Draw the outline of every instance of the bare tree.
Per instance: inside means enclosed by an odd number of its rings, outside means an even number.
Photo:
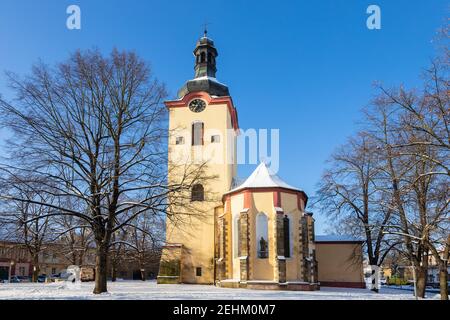
[[[401,88],[395,95],[396,99],[392,98],[393,90],[382,90],[379,96],[374,100],[372,112],[366,114],[369,124],[369,131],[373,138],[378,144],[378,150],[383,160],[385,183],[380,184],[384,193],[392,199],[391,207],[394,217],[389,226],[386,226],[386,233],[397,236],[402,242],[404,255],[408,258],[417,274],[417,296],[425,297],[429,255],[436,251],[437,231],[443,229],[448,219],[448,176],[437,170],[444,162],[439,160],[438,153],[442,153],[442,147],[434,144],[424,143],[428,134],[411,126],[412,120],[416,115],[410,110],[399,105],[414,105],[419,101],[424,101],[424,97],[412,91],[408,92]],[[445,289],[441,294],[442,299],[447,299],[446,289],[447,284],[442,281],[440,287]],[[420,112],[427,112],[428,108],[422,108]]]
[[[375,103],[384,118],[385,136],[384,143],[387,153],[387,157],[391,163],[398,162],[400,166],[396,173],[393,165],[388,169],[392,180],[397,212],[400,218],[401,230],[412,264],[419,269],[418,287],[420,297],[425,295],[427,256],[431,253],[439,264],[440,275],[441,299],[448,299],[448,275],[447,271],[449,238],[449,194],[448,181],[450,173],[450,128],[449,85],[448,76],[449,66],[448,33],[449,27],[447,23],[440,31],[437,41],[441,53],[423,73],[424,84],[422,90],[407,90],[403,87],[389,89],[377,84],[380,93]],[[409,194],[407,200],[413,201],[412,213],[405,209],[405,204],[401,197],[402,192],[399,188],[399,184],[403,184],[403,193]],[[406,182],[402,180],[402,175],[397,173],[403,171]],[[418,244],[414,255],[414,244]],[[407,170],[398,170],[401,166]]]
[[[147,266],[155,261],[159,261],[161,255],[162,245],[164,241],[164,227],[165,229],[164,221],[160,215],[153,215],[146,213],[141,215],[132,221],[126,228],[129,236],[129,240],[127,243],[127,258],[138,263],[141,274],[141,280],[144,281],[147,279],[147,274],[146,270]]]
[[[180,163],[176,181],[167,181],[166,121],[168,113],[161,101],[167,95],[163,86],[154,78],[148,65],[134,53],[113,51],[108,58],[95,50],[74,53],[68,61],[51,68],[41,63],[33,67],[32,73],[24,79],[9,73],[9,80],[12,88],[16,93],[16,100],[9,102],[0,99],[2,123],[14,133],[12,140],[8,142],[11,152],[9,161],[0,166],[5,178],[1,183],[10,183],[9,177],[17,172],[33,174],[50,181],[55,191],[46,191],[43,185],[40,191],[74,202],[82,202],[85,211],[6,193],[0,195],[1,199],[39,205],[53,210],[39,219],[54,216],[73,216],[89,226],[95,242],[96,256],[96,275],[94,293],[107,292],[107,258],[112,235],[143,212],[165,213],[170,220],[184,216],[172,213],[168,203],[182,203],[186,216],[190,214],[189,203],[185,203],[186,193],[202,176],[203,164],[185,166]],[[127,219],[120,218],[133,211]]]
[[[67,259],[70,264],[82,266],[87,264],[87,257],[90,250],[94,249],[94,242],[90,226],[85,224],[85,222],[74,216],[63,215],[55,218],[55,238],[60,245],[59,253]]]
[[[23,244],[30,255],[33,267],[32,278],[32,282],[37,282],[40,270],[40,261],[39,257],[46,248],[47,243],[51,240],[53,230],[51,216],[48,214],[54,211],[43,205],[39,204],[39,202],[53,203],[54,197],[46,193],[38,192],[36,185],[25,185],[21,183],[21,179],[17,175],[10,186],[9,193],[14,195],[19,198],[27,199],[27,201],[11,201],[2,206],[0,221],[4,232],[3,237]]]
[[[365,239],[365,245],[369,263],[375,271],[382,263],[386,255],[395,243],[390,243],[384,233],[384,225],[389,222],[392,212],[389,208],[382,204],[387,201],[377,187],[377,181],[380,171],[379,164],[380,160],[376,151],[376,147],[373,140],[365,133],[361,133],[349,139],[345,146],[340,147],[332,156],[329,162],[331,167],[325,171],[320,184],[316,199],[321,209],[337,219],[337,225],[345,226],[343,231]],[[371,289],[377,291],[376,287]]]
[[[118,267],[125,257],[125,244],[127,240],[127,232],[125,228],[122,228],[112,235],[112,242],[109,248],[109,258],[111,270],[111,279],[114,283],[117,279],[117,271]]]
[[[390,106],[390,110],[401,110],[402,114],[398,120],[401,124],[401,128],[410,132],[412,138],[400,142],[392,147],[400,149],[399,154],[420,157],[425,161],[434,163],[433,169],[422,174],[427,175],[450,175],[450,109],[449,105],[450,99],[449,81],[448,77],[450,60],[449,41],[449,27],[447,23],[439,32],[436,41],[438,48],[438,56],[432,60],[431,64],[422,74],[424,82],[422,90],[408,90],[401,86],[397,88],[387,88],[380,84],[376,85],[380,93],[378,100],[382,100],[384,105]],[[432,156],[428,151],[433,148]]]

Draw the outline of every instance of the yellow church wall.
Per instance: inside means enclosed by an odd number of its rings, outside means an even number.
[[[227,104],[209,105],[202,113],[194,113],[187,107],[169,108],[169,114],[169,183],[179,181],[183,175],[185,164],[201,164],[206,162],[204,188],[206,201],[194,203],[194,210],[187,212],[185,216],[179,216],[177,220],[183,220],[175,223],[168,218],[166,222],[167,232],[166,239],[167,243],[183,243],[182,272],[182,283],[214,283],[214,241],[215,237],[214,228],[214,208],[222,206],[221,198],[223,193],[229,190],[233,173],[236,165],[226,163],[226,153],[230,144],[235,147],[235,134],[228,136],[228,129],[232,127]],[[191,146],[191,125],[196,121],[204,122],[204,146]],[[211,135],[220,135],[220,143],[211,143]],[[177,136],[184,136],[184,144],[179,145],[175,144]],[[202,276],[196,276],[196,267],[202,268]],[[186,208],[174,209],[183,212]],[[199,214],[198,218],[191,213]]]
[[[299,280],[301,278],[300,269],[300,260],[298,255],[299,249],[299,222],[301,215],[301,213],[298,208],[298,200],[296,194],[285,193],[281,192],[281,202],[284,213],[286,215],[292,220],[292,227],[289,233],[292,233],[291,240],[293,243],[293,251],[290,258],[286,258],[286,277],[287,281]]]
[[[255,191],[251,193],[251,204],[248,212],[249,218],[249,237],[250,241],[249,260],[249,280],[255,280],[278,281],[278,258],[276,250],[276,214],[273,197],[273,192],[259,192]],[[293,244],[292,252],[290,258],[286,258],[286,277],[287,281],[293,281],[301,279],[301,270],[299,252],[300,248],[299,229],[300,225],[299,221],[303,213],[298,209],[297,195],[288,193],[280,193],[283,212],[291,219],[291,240]],[[269,255],[267,259],[258,258],[257,251],[256,226],[256,220],[257,214],[263,212],[268,216],[268,235]],[[230,204],[231,210],[233,233],[236,227],[235,220],[244,208],[244,194],[240,193],[231,196]],[[235,252],[235,246],[233,245],[231,250],[232,254],[232,279],[239,279],[240,273],[240,262],[239,258]],[[236,241],[234,234],[228,238],[230,239],[229,243]]]
[[[297,195],[283,192],[281,192],[281,200],[282,208],[285,214],[286,213],[296,212],[298,211],[297,204]]]
[[[231,198],[231,218],[230,224],[232,232],[229,238],[230,248],[232,263],[231,271],[232,269],[232,278],[237,280],[240,279],[240,260],[237,251],[237,245],[235,244],[237,240],[236,238],[238,235],[236,231],[236,219],[238,219],[241,211],[243,210],[244,200],[244,194],[237,194]]]
[[[188,107],[176,108],[170,108],[169,125],[170,134],[169,147],[169,161],[176,164],[181,165],[193,163],[201,164],[207,162],[207,173],[211,175],[218,175],[214,181],[209,181],[209,191],[214,190],[214,196],[219,202],[223,194],[229,190],[233,176],[236,171],[236,164],[227,162],[228,155],[233,160],[233,155],[236,145],[236,133],[231,129],[231,118],[226,104],[207,106],[203,112],[197,113],[190,111]],[[192,124],[199,121],[204,123],[204,146],[191,146],[191,129]],[[220,143],[211,143],[211,135],[220,135]],[[184,144],[176,145],[176,137],[184,136]]]
[[[193,217],[187,218],[190,224],[189,228],[185,227],[181,227],[177,224],[175,225],[169,221],[168,226],[167,243],[179,243],[183,244],[182,259],[182,275],[181,280],[185,283],[213,283],[214,275],[213,269],[214,247],[214,215],[210,215],[200,218]],[[196,267],[202,267],[202,277],[196,277]]]
[[[228,163],[226,172],[227,176],[227,180],[231,186],[232,179],[237,176],[237,140],[238,132],[231,130],[227,134],[232,134],[232,139],[228,138],[227,140],[227,144],[224,143],[223,145],[225,157],[227,159]],[[227,128],[233,128],[231,116],[229,112],[227,112]]]
[[[252,195],[252,207],[250,213],[250,225],[249,229],[250,233],[250,280],[268,280],[277,281],[276,261],[277,257],[276,251],[275,230],[275,212],[273,202],[273,192],[254,192]],[[256,215],[261,212],[266,214],[268,218],[268,245],[269,251],[268,258],[264,259],[258,258],[257,251],[256,226]]]

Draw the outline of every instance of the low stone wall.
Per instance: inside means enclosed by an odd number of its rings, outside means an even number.
[[[180,278],[179,276],[158,276],[157,279],[157,284],[177,284],[181,283]]]

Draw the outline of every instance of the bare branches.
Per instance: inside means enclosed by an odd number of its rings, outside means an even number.
[[[408,90],[403,87],[387,88],[380,84],[375,85],[379,93],[364,112],[365,118],[364,131],[353,137],[330,158],[331,168],[326,171],[319,186],[318,198],[321,208],[348,226],[345,231],[358,232],[365,235],[369,264],[380,264],[392,250],[400,251],[410,262],[418,273],[418,290],[420,296],[424,297],[429,256],[433,255],[442,270],[446,269],[447,261],[443,258],[448,251],[449,217],[450,136],[449,126],[450,120],[448,66],[448,50],[445,50],[445,56],[433,60],[430,67],[423,73],[424,83],[422,90]],[[441,288],[447,287],[446,272],[441,281]],[[446,300],[448,295],[444,289],[441,296]]]
[[[1,182],[12,187],[0,190],[0,199],[30,205],[43,206],[47,212],[42,216],[30,219],[29,223],[43,219],[55,219],[64,225],[64,219],[73,219],[80,226],[87,226],[97,249],[98,275],[95,293],[106,292],[106,257],[114,234],[144,214],[167,214],[170,219],[180,218],[184,216],[173,212],[168,204],[170,199],[186,208],[185,216],[189,216],[190,202],[186,196],[194,182],[203,179],[204,165],[177,166],[179,181],[167,181],[168,166],[166,145],[167,137],[167,111],[162,102],[166,95],[165,88],[154,78],[148,65],[133,52],[120,52],[114,49],[108,58],[96,50],[76,52],[66,61],[52,68],[41,63],[33,67],[31,74],[24,78],[9,74],[10,85],[16,93],[16,98],[13,102],[0,100],[1,122],[13,132],[13,138],[9,141],[10,149],[9,157],[0,163],[0,176]],[[32,186],[43,195],[58,200],[50,203],[44,199],[29,199],[10,192],[18,181],[21,185]],[[87,229],[67,226],[66,230],[60,230],[59,234],[71,243],[81,236],[78,232]]]
[[[323,175],[316,201],[320,203],[320,207],[330,215],[336,216],[339,224],[347,226],[343,232],[365,237],[366,241],[367,254],[371,265],[380,265],[385,236],[382,225],[390,219],[393,210],[388,210],[382,205],[385,200],[378,187],[378,180],[383,171],[379,166],[380,159],[376,149],[375,141],[368,135],[363,132],[354,137],[350,138],[344,147],[339,148],[332,156],[330,162],[332,167]]]

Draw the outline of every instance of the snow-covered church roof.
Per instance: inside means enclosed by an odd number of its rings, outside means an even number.
[[[241,190],[249,188],[256,188],[277,187],[294,190],[294,191],[298,191],[302,192],[302,190],[294,187],[290,185],[285,182],[275,174],[270,171],[266,164],[263,161],[254,171],[244,182],[237,186],[231,189],[228,193],[232,193]]]

